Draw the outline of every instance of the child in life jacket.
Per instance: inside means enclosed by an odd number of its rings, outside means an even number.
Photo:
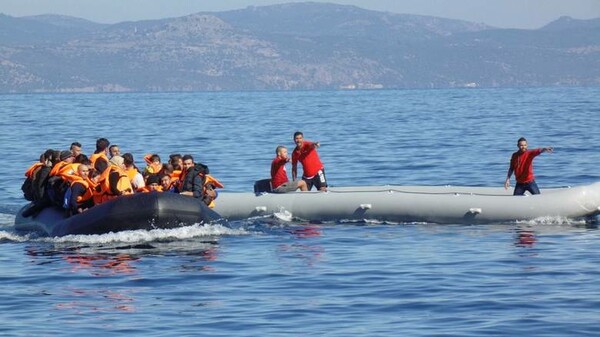
[[[144,159],[147,164],[143,175],[146,177],[153,174],[157,174],[161,171],[162,167],[161,159],[159,155],[157,154],[148,154],[144,156]]]

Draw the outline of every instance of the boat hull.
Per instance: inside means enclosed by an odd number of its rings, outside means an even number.
[[[46,208],[34,217],[23,217],[22,213],[28,206],[20,210],[15,219],[15,229],[19,231],[34,232],[51,236],[61,236],[73,234],[99,234],[129,230],[168,228],[173,228],[198,223],[205,223],[221,217],[198,199],[171,193],[162,193],[152,192],[120,197],[91,208],[80,214],[66,218],[64,210],[53,207]]]
[[[246,193],[220,193],[215,211],[225,218],[235,220],[287,211],[295,217],[310,221],[359,220],[369,219],[394,222],[470,223],[494,223],[521,220],[528,220],[543,217],[560,217],[571,218],[594,217],[600,213],[600,182],[592,185],[541,190],[541,195],[512,196],[512,190],[508,191],[503,188],[438,186],[382,186],[331,188],[328,192],[297,192],[282,194],[266,193],[262,194]]]

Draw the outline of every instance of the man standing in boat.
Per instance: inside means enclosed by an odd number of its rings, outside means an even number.
[[[319,142],[311,142],[303,139],[303,133],[299,131],[294,133],[294,140],[296,147],[292,154],[292,180],[297,180],[297,165],[299,161],[302,165],[303,169],[303,174],[302,179],[306,182],[308,190],[311,190],[313,185],[320,191],[327,191],[327,184],[324,167],[316,150],[320,146]]]
[[[524,195],[525,191],[528,191],[532,194],[541,194],[535,181],[533,171],[533,159],[542,153],[546,152],[553,153],[553,148],[551,147],[539,148],[531,150],[527,150],[528,144],[526,138],[520,137],[517,143],[519,150],[513,153],[504,186],[507,190],[510,186],[510,178],[513,173],[515,174],[516,184],[513,195]]]

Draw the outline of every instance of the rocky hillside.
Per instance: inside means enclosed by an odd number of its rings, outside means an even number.
[[[575,85],[600,85],[600,20],[576,20],[564,17],[538,30],[498,29],[480,24],[425,16],[403,15],[365,10],[352,6],[312,3],[294,3],[215,13],[200,13],[177,18],[122,23],[107,25],[70,17],[48,15],[17,18],[0,14],[0,92],[52,92],[252,90],[418,88]]]

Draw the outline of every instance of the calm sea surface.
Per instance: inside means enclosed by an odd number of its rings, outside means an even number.
[[[595,225],[568,219],[546,218],[525,222],[470,226],[422,223],[336,222],[310,225],[299,220],[286,222],[270,217],[160,231],[138,231],[104,235],[42,238],[13,232],[14,215],[25,202],[20,193],[24,170],[47,148],[66,149],[72,141],[82,142],[84,153],[91,153],[97,137],[106,137],[141,162],[143,154],[156,152],[166,159],[170,153],[189,153],[208,166],[230,191],[250,191],[255,180],[267,177],[276,145],[293,147],[292,132],[302,129],[307,139],[321,141],[320,152],[331,186],[391,184],[501,186],[518,137],[526,136],[531,147],[554,146],[555,154],[543,154],[534,161],[539,187],[588,184],[600,180],[600,88],[539,88],[531,89],[304,92],[0,95],[0,154],[5,169],[0,182],[0,336],[104,336],[108,334],[144,336],[597,336],[600,319],[600,232]]]

